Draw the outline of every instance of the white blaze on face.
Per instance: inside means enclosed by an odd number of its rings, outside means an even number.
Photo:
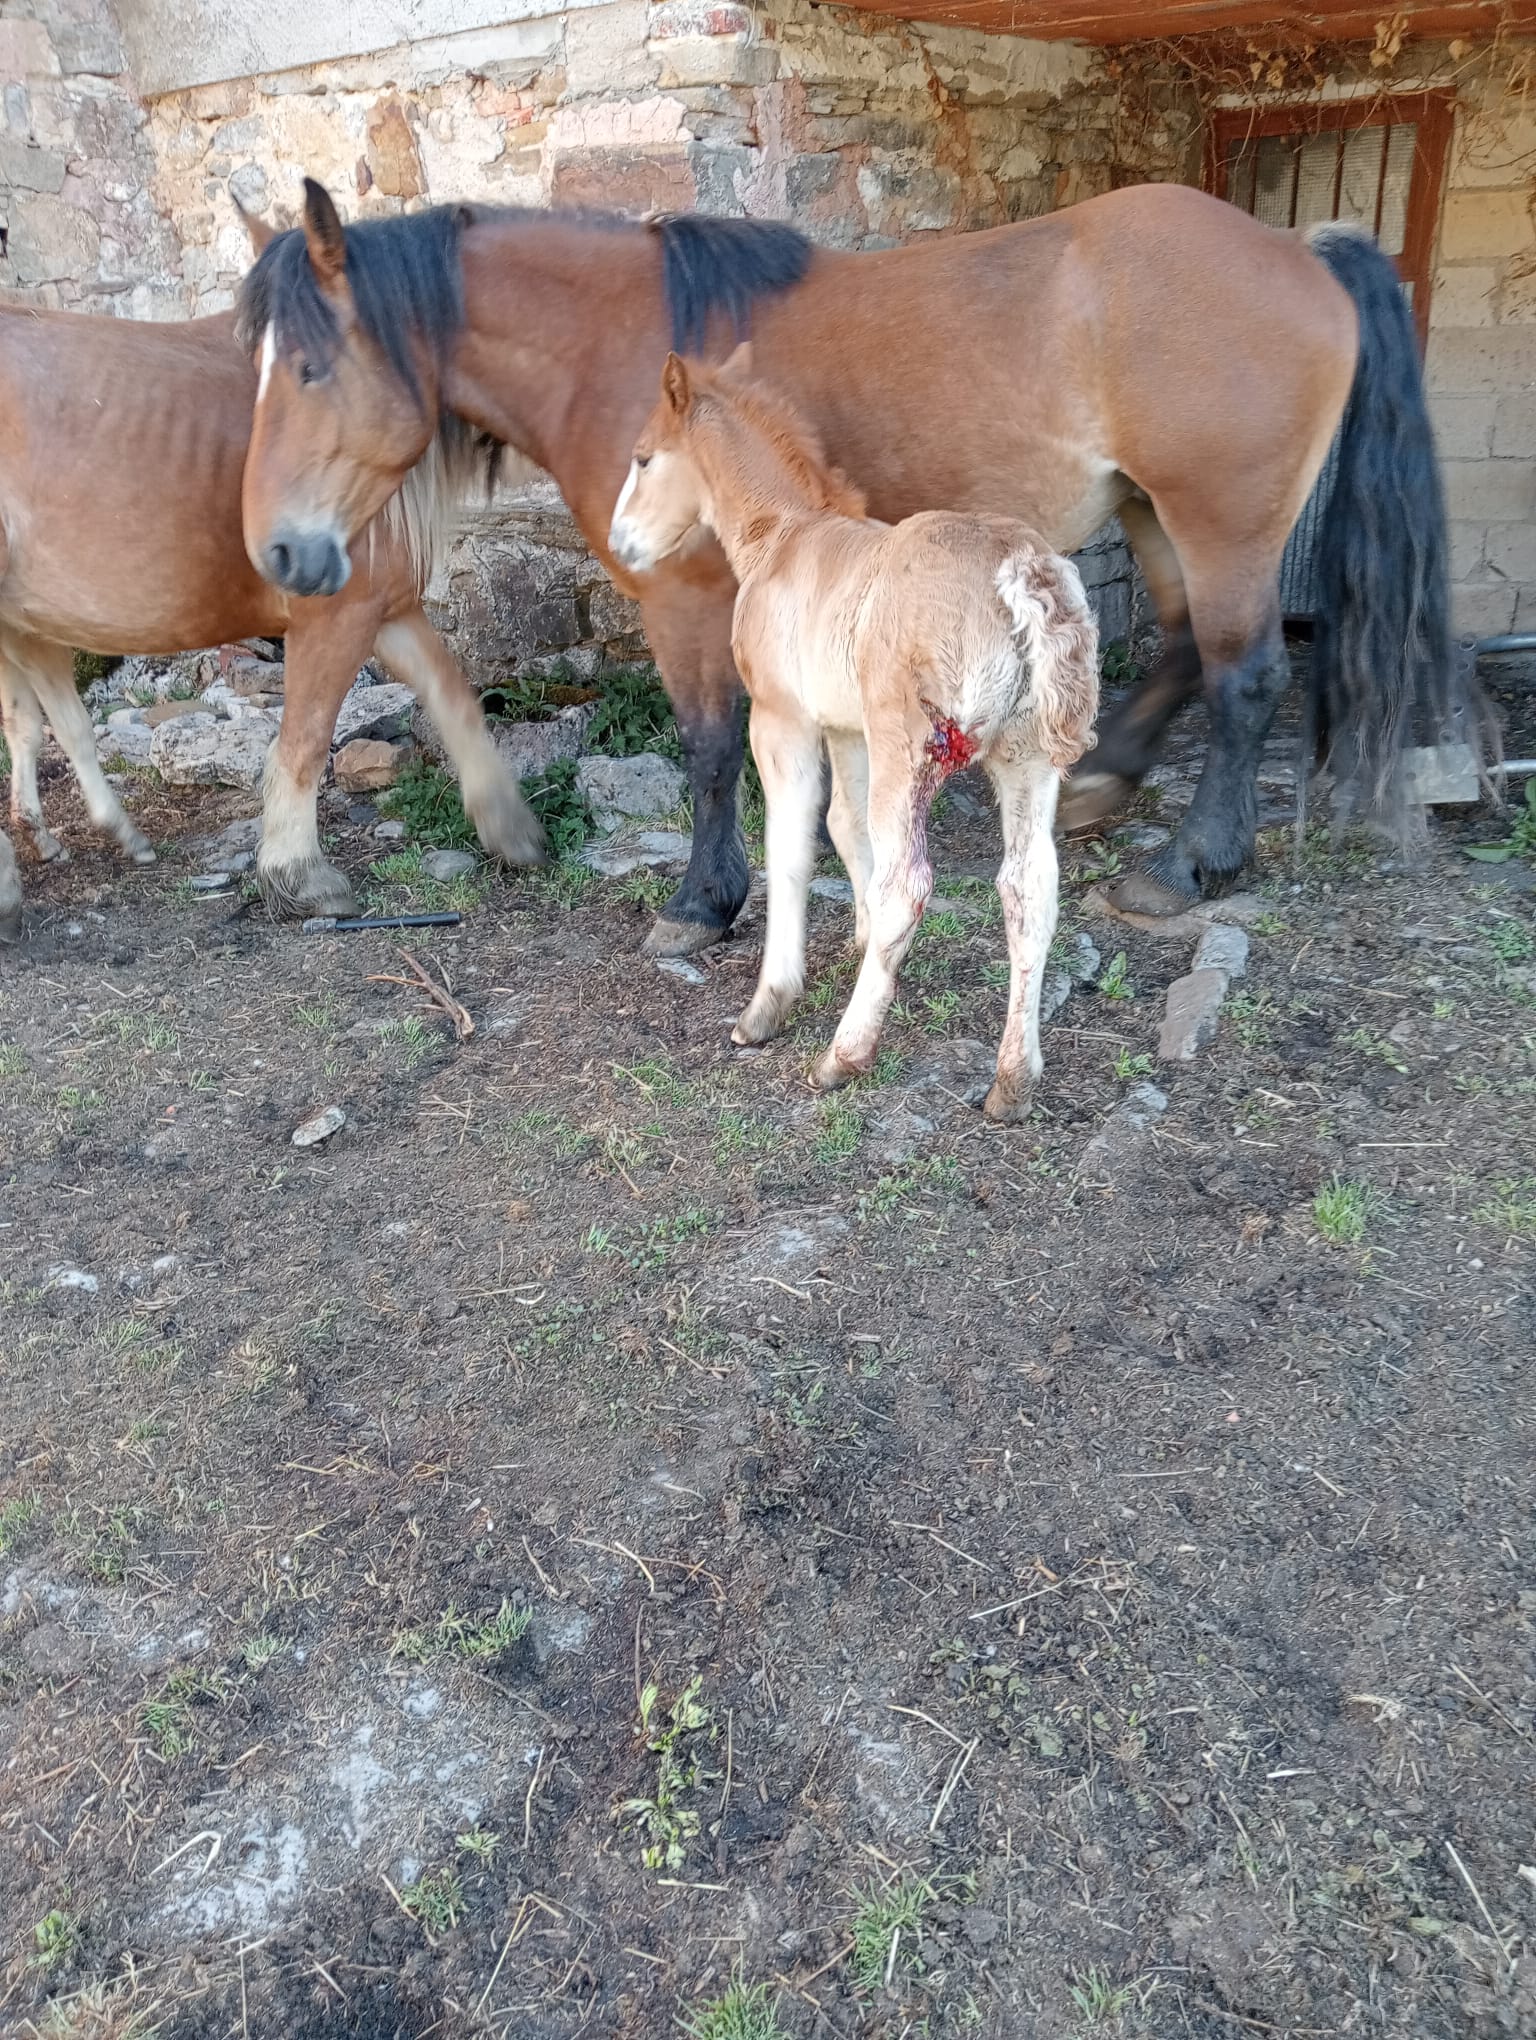
[[[626,565],[640,566],[646,550],[642,534],[631,526],[626,514],[639,482],[640,470],[633,459],[616,504],[610,526],[609,543],[614,555]]]
[[[269,323],[263,338],[260,355],[257,403],[261,402],[266,393],[276,358],[275,324]]]

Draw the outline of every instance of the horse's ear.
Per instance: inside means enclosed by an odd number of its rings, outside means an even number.
[[[746,382],[752,379],[754,371],[753,347],[749,340],[743,340],[734,350],[723,365],[720,372],[723,377],[734,382]]]
[[[231,197],[237,214],[252,243],[253,251],[258,257],[276,236],[279,230],[248,210],[232,192]]]
[[[672,413],[679,418],[685,416],[691,406],[692,390],[687,365],[677,353],[670,352],[661,377],[663,395]]]
[[[303,228],[311,264],[322,287],[335,285],[345,274],[346,252],[344,228],[333,201],[324,186],[306,176],[304,184]]]

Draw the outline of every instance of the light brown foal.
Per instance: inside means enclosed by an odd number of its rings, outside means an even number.
[[[828,822],[852,882],[863,961],[853,995],[814,1077],[821,1089],[839,1086],[872,1067],[901,966],[933,888],[926,826],[931,802],[948,774],[979,762],[996,790],[1006,850],[998,879],[1012,968],[1007,1020],[985,1111],[996,1120],[1020,1116],[1041,1073],[1038,999],[1057,914],[1058,877],[1053,827],[1060,778],[1088,748],[1098,699],[1097,632],[1076,570],[1026,526],[1006,518],[931,511],[890,526],[866,517],[863,502],[785,401],[753,383],[746,345],[715,371],[668,357],[659,402],[638,442],[608,535],[613,556],[638,573],[714,533],[738,583],[731,649],[751,700],[750,739],[767,798],[768,925],[760,983],[732,1038],[753,1045],[779,1033],[804,985],[806,896],[815,858],[823,741],[831,755],[835,787]]]

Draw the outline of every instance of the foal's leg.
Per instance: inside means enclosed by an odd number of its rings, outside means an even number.
[[[334,598],[296,603],[286,640],[284,708],[279,732],[267,756],[264,779],[263,827],[257,862],[258,883],[270,909],[277,914],[346,916],[357,910],[350,881],[321,853],[316,808],[320,781],[328,761],[340,704],[372,648],[380,625],[380,603]]]
[[[1043,1068],[1039,1039],[1039,1007],[1045,963],[1058,917],[1058,865],[1053,832],[1060,776],[1046,759],[1028,756],[998,756],[988,762],[1003,828],[1004,856],[997,883],[1003,906],[1010,961],[1010,988],[1007,1018],[997,1060],[996,1077],[983,1106],[988,1117],[1002,1122],[1022,1116]]]
[[[151,845],[126,812],[102,771],[90,720],[75,684],[72,655],[67,648],[31,639],[26,648],[27,673],[38,701],[76,778],[93,824],[114,839],[135,864],[147,865],[157,861]]]
[[[1116,812],[1127,801],[1153,762],[1168,726],[1181,707],[1200,690],[1201,662],[1190,626],[1188,602],[1178,557],[1150,502],[1135,497],[1121,505],[1119,515],[1153,601],[1163,633],[1163,650],[1156,669],[1105,717],[1094,746],[1073,769],[1060,797],[1059,818],[1064,831],[1086,827]]]
[[[516,778],[489,736],[480,702],[440,637],[419,609],[384,625],[375,643],[378,656],[416,695],[438,731],[460,783],[464,807],[487,851],[511,865],[542,864],[546,854],[544,830],[523,796]]]
[[[791,714],[767,709],[757,701],[751,710],[750,739],[766,797],[767,926],[761,973],[753,998],[733,1029],[732,1040],[744,1046],[762,1043],[779,1033],[804,986],[807,892],[814,865],[821,790],[821,738],[816,726]]]
[[[831,838],[848,874],[854,894],[856,947],[862,952],[868,941],[868,895],[873,859],[868,823],[869,779],[868,749],[861,735],[829,732],[826,739],[832,770],[832,792],[826,819]]]
[[[42,712],[28,677],[5,651],[0,651],[0,713],[11,758],[10,812],[14,828],[30,831],[38,858],[44,861],[67,860],[68,852],[47,828],[42,814],[37,773],[44,732]]]
[[[870,756],[869,830],[874,857],[868,901],[869,938],[852,996],[838,1024],[832,1045],[816,1067],[813,1080],[820,1089],[834,1089],[867,1072],[875,1063],[881,1031],[895,992],[898,973],[914,938],[933,889],[933,874],[927,846],[927,815],[939,781],[922,770],[922,748],[928,733],[926,723],[919,733],[887,728],[871,738]]]
[[[19,938],[22,922],[22,895],[14,850],[7,835],[0,830],[0,942],[12,942]]]

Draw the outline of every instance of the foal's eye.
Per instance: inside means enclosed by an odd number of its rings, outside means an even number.
[[[636,469],[642,471],[648,468],[652,457],[648,454],[643,456],[637,455],[634,462]]]

